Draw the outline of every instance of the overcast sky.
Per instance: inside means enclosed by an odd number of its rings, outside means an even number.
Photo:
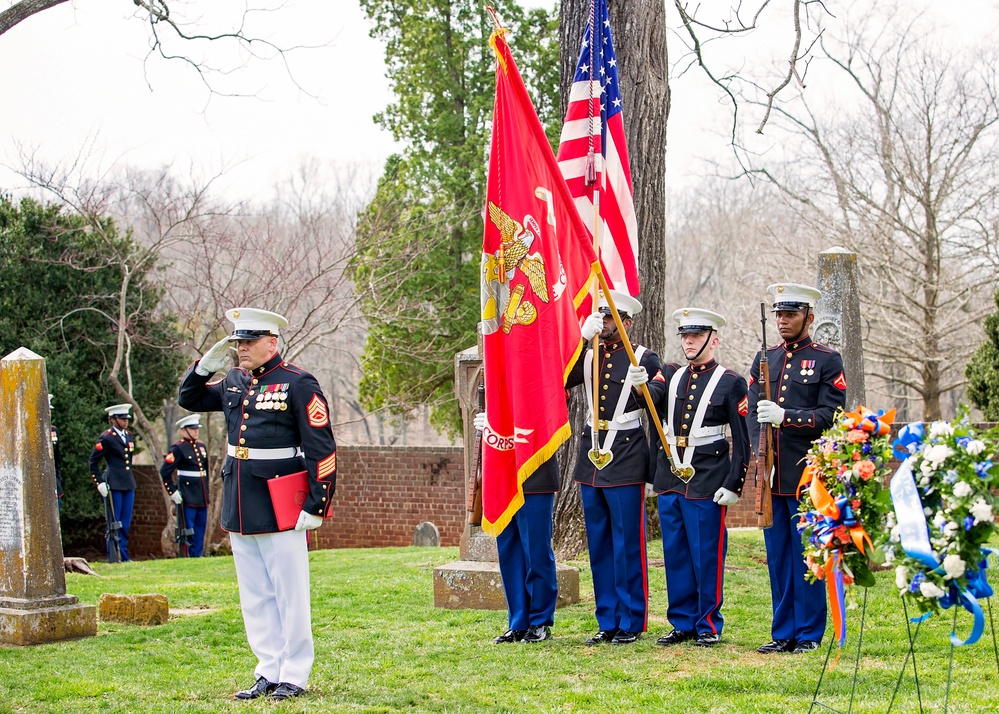
[[[319,49],[294,51],[289,57],[292,74],[305,91],[295,87],[280,61],[254,62],[232,75],[209,77],[218,89],[255,96],[229,97],[210,94],[189,65],[156,57],[147,60],[149,29],[133,16],[134,6],[129,0],[75,0],[35,15],[0,37],[0,66],[4,69],[0,98],[0,163],[17,164],[16,145],[32,148],[49,162],[69,159],[91,145],[105,168],[113,162],[153,167],[167,162],[212,174],[226,167],[227,175],[220,185],[239,199],[264,195],[305,160],[316,159],[325,165],[364,166],[375,176],[394,146],[390,136],[375,125],[371,117],[393,100],[384,75],[383,46],[369,37],[369,25],[355,0],[291,0],[276,14],[249,17],[249,33],[270,37],[279,44],[328,45]],[[730,114],[701,74],[695,71],[672,81],[673,99],[669,128],[668,181],[678,185],[707,170],[699,160],[724,155]],[[913,3],[930,9],[950,42],[975,41],[995,35],[995,0],[963,0],[958,5],[926,1]],[[764,31],[725,47],[732,68],[778,67],[772,56],[785,56],[789,35],[777,10]],[[243,4],[230,0],[173,5],[189,12],[232,13]],[[0,189],[20,186],[10,173],[0,169]],[[670,60],[680,59],[680,46],[671,34]],[[551,6],[555,0],[522,0],[522,5]],[[232,65],[235,55],[228,51],[212,60]],[[703,6],[729,7],[732,3],[708,1]],[[828,7],[845,12],[848,4],[834,2]],[[750,134],[759,117],[746,116]],[[667,13],[669,27],[677,27],[675,19]],[[764,150],[769,137],[757,143]]]

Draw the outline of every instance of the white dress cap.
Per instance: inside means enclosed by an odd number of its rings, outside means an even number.
[[[767,291],[773,296],[774,302],[772,311],[795,311],[810,307],[814,308],[821,295],[820,291],[813,287],[801,284],[789,283],[777,283],[768,286]]]
[[[715,312],[700,308],[689,307],[679,309],[673,312],[672,318],[679,323],[678,334],[706,332],[710,330],[717,330],[727,324],[723,316]]]
[[[131,404],[126,403],[112,406],[105,408],[105,412],[110,416],[130,418]]]
[[[288,326],[288,320],[281,315],[273,312],[251,308],[234,308],[226,311],[226,316],[234,325],[233,333],[228,337],[229,341],[244,340],[253,340],[266,336],[279,336],[280,330]]]
[[[642,303],[630,295],[614,290],[610,290],[610,295],[618,312],[624,312],[628,317],[633,317],[642,311]],[[609,304],[602,289],[599,294],[599,300],[598,311],[604,312],[605,310],[609,310]]]
[[[199,428],[201,427],[199,414],[194,414],[181,418],[175,422],[175,426],[181,429],[187,427],[192,427]]]

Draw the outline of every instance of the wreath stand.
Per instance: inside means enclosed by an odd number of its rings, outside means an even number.
[[[815,689],[809,710],[809,714],[817,707],[836,714],[850,714],[854,701],[859,671],[859,662],[862,649],[868,592],[869,588],[864,588],[864,594],[861,612],[861,620],[858,638],[857,650],[852,677],[849,703],[846,711],[839,710],[821,702],[818,697],[825,674],[829,671],[829,661],[837,639],[831,636],[820,676]]]
[[[861,614],[861,623],[858,637],[857,652],[854,664],[848,708],[844,711],[824,703],[818,698],[824,677],[828,669],[829,662],[835,643],[835,637],[830,640],[822,670],[812,698],[809,714],[817,708],[837,714],[851,714],[856,692],[860,656],[862,649],[868,587],[865,588]],[[898,676],[886,713],[892,712],[896,698],[910,660],[912,661],[912,678],[915,685],[920,714],[924,713],[916,657],[915,645],[922,622],[917,622],[913,628],[904,597],[902,601],[909,647]],[[992,608],[992,598],[986,598],[990,631],[992,636],[992,648],[997,670],[999,674],[999,651]],[[950,644],[943,714],[948,713],[950,689],[956,645]],[[957,615],[961,605],[954,604],[952,631],[956,628]]]

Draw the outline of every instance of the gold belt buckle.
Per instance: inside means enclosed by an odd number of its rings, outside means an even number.
[[[249,452],[248,447],[240,446],[236,446],[234,452],[234,457],[241,460],[246,460],[249,458],[248,453]]]
[[[676,445],[681,448],[687,448],[687,436],[678,436],[676,439]]]
[[[609,421],[602,419],[598,419],[598,430],[605,431],[609,430]]]

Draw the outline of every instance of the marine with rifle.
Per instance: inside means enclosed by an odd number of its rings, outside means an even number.
[[[127,403],[105,408],[110,427],[100,435],[89,458],[89,469],[97,489],[105,504],[105,510],[108,526],[107,541],[109,562],[129,561],[128,541],[133,509],[136,483],[131,468],[136,439],[128,429],[131,405]],[[105,463],[104,471],[99,470],[102,458]]]
[[[773,310],[781,342],[765,351],[770,380],[769,391],[761,396],[758,387],[762,352],[757,354],[750,370],[749,410],[747,421],[753,444],[761,443],[761,430],[772,430],[774,456],[770,478],[773,525],[764,531],[772,598],[772,640],[757,649],[762,653],[792,652],[801,653],[816,649],[823,638],[826,621],[826,603],[823,583],[807,583],[801,538],[797,528],[799,499],[797,493],[804,465],[804,457],[812,442],[832,425],[834,414],[846,404],[846,384],[842,358],[835,350],[811,340],[809,332],[815,317],[813,310],[822,293],[813,287],[792,283],[775,283],[766,288],[773,298]]]
[[[199,416],[195,414],[181,418],[175,425],[180,430],[182,438],[171,445],[161,464],[159,472],[164,485],[177,509],[177,542],[182,557],[200,557],[203,552],[209,504],[208,457],[206,444],[198,440],[201,426]],[[177,478],[174,484],[174,473]]]

